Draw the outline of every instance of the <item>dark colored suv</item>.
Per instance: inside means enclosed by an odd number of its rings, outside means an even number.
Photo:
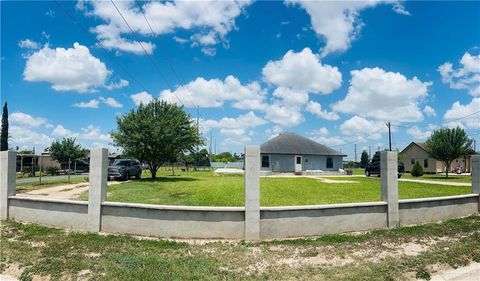
[[[108,167],[108,179],[116,179],[127,180],[134,176],[140,180],[142,171],[140,163],[138,160],[126,159],[118,159],[113,162],[113,164]]]
[[[374,175],[381,176],[380,167],[380,156],[378,152],[377,151],[373,157],[371,162],[366,165],[365,170],[365,175],[368,177],[372,175]],[[398,164],[398,178],[399,178],[403,175],[404,171],[404,164],[400,162]]]

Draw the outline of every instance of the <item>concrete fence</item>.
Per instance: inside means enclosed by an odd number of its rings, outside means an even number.
[[[89,201],[58,200],[15,196],[15,152],[0,152],[0,218],[41,224],[51,226],[96,232],[104,232],[179,238],[217,238],[253,240],[298,237],[387,228],[393,228],[398,226],[424,223],[459,217],[478,213],[480,208],[480,155],[473,156],[472,165],[472,193],[467,195],[403,200],[398,200],[397,157],[396,152],[381,152],[381,197],[379,202],[304,206],[260,207],[260,152],[258,146],[247,146],[245,150],[245,207],[206,207],[172,206],[106,202],[107,178],[107,149],[91,149]]]

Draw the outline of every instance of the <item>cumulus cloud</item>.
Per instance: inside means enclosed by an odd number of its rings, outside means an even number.
[[[449,127],[459,126],[474,129],[480,129],[480,97],[474,97],[470,103],[464,105],[457,101],[454,103],[450,109],[448,109],[443,118]]]
[[[107,85],[105,85],[105,88],[109,90],[120,89],[128,86],[129,85],[129,81],[122,79],[121,79],[117,82],[113,82]]]
[[[447,62],[439,66],[438,70],[441,74],[442,80],[445,84],[447,84],[453,89],[461,89],[468,90],[470,95],[475,96],[480,96],[480,55],[472,55],[468,52],[466,52],[459,61],[460,65],[458,68],[454,69],[453,64],[449,62]]]
[[[297,0],[286,0],[285,3],[289,4],[298,5],[302,8],[309,14],[313,30],[320,36],[325,39],[325,46],[322,50],[321,55],[325,56],[333,52],[343,52],[350,48],[351,44],[359,35],[364,24],[359,19],[360,12],[365,9],[374,7],[382,3],[391,3],[395,4],[394,9],[396,13],[404,14],[408,13],[397,1],[391,0],[382,1],[378,0],[366,1],[319,1]]]
[[[124,106],[112,97],[106,97],[108,98],[103,97],[99,97],[99,100],[104,104],[110,107],[117,108],[121,108]]]
[[[44,148],[49,146],[54,139],[45,134],[34,131],[30,128],[19,126],[10,126],[9,131],[11,138],[11,142],[13,145],[33,147],[31,146],[38,146],[41,148],[40,151]]]
[[[368,120],[359,116],[354,116],[341,124],[340,128],[341,132],[345,135],[354,137],[357,141],[365,141],[366,139],[370,139],[377,140],[381,138],[382,133],[386,131],[386,126],[384,122],[380,121],[374,121]]]
[[[19,42],[18,45],[20,48],[29,49],[38,49],[40,48],[40,44],[37,42],[30,39],[24,39]]]
[[[430,130],[422,131],[419,127],[415,126],[412,126],[406,130],[407,133],[415,139],[420,140],[426,140],[431,135],[432,131]]]
[[[87,102],[83,102],[75,103],[74,102],[73,107],[82,108],[99,108],[99,101],[95,99],[91,99],[91,100]]]
[[[344,99],[334,104],[332,107],[336,112],[356,114],[365,117],[369,117],[381,120],[388,120],[393,119],[399,122],[413,122],[423,120],[423,115],[419,107],[419,103],[428,95],[428,87],[432,84],[429,82],[422,82],[416,77],[408,79],[400,73],[388,72],[378,67],[376,68],[366,68],[359,70],[355,70],[350,73],[352,77],[347,95]]]
[[[151,102],[153,100],[153,96],[148,93],[144,91],[141,92],[136,94],[131,95],[130,97],[134,103],[134,104],[138,106],[143,103],[143,104],[147,104]]]
[[[241,84],[239,80],[235,77],[230,75],[223,81],[219,79],[213,79],[207,80],[201,77],[199,77],[186,85],[182,85],[173,91],[169,90],[162,91],[159,98],[170,103],[179,103],[178,98],[185,106],[190,107],[195,104],[201,107],[222,107],[226,101],[231,101],[234,108],[249,110],[261,110],[265,108],[264,100],[266,96],[266,92],[262,88],[258,82],[254,82],[247,84]]]
[[[341,117],[335,112],[329,112],[326,110],[322,110],[321,104],[313,101],[310,101],[305,108],[307,112],[309,112],[314,115],[320,118],[327,120],[337,120]]]
[[[52,136],[56,137],[67,138],[74,138],[78,137],[78,133],[74,133],[73,131],[67,129],[61,125],[57,125],[52,131]]]
[[[10,113],[9,120],[10,122],[15,125],[15,124],[20,126],[29,128],[42,126],[43,125],[47,127],[51,126],[48,122],[46,118],[40,117],[34,117],[31,115],[26,113],[20,112],[15,112],[11,114]]]
[[[275,102],[269,105],[268,105],[265,111],[265,118],[274,123],[283,127],[293,127],[298,125],[302,123],[305,119],[301,113],[301,109],[297,106],[291,106],[279,103],[280,102]]]
[[[311,48],[304,48],[301,52],[297,53],[291,50],[287,52],[281,60],[273,61],[268,62],[262,71],[264,81],[275,85],[281,87],[291,88],[292,90],[320,94],[330,94],[341,86],[342,76],[337,67],[333,67],[329,65],[322,64],[318,55],[312,53]]]
[[[81,93],[87,92],[93,89],[104,85],[109,73],[105,64],[95,57],[91,55],[88,48],[75,42],[72,48],[65,49],[61,48],[52,49],[47,45],[43,48],[27,56],[26,66],[23,74],[24,80],[32,82],[39,82],[43,81],[51,83],[54,90],[59,91],[75,91]]]
[[[336,136],[331,135],[326,127],[322,127],[309,132],[308,134],[310,138],[311,139],[319,143],[327,145],[340,145],[345,143],[345,141],[342,137]]]
[[[309,97],[307,93],[302,91],[296,91],[289,88],[279,87],[273,91],[272,95],[275,97],[280,99],[282,103],[286,104],[287,105],[295,105],[299,106],[303,105],[307,103]]]
[[[156,36],[173,33],[178,30],[190,30],[194,33],[191,38],[195,45],[204,46],[209,46],[227,41],[226,36],[235,27],[235,20],[252,1],[230,0],[228,1],[171,1],[167,2],[155,1],[143,3],[141,7],[153,30],[152,32],[137,4],[133,1],[115,1],[116,5],[128,22],[134,32],[143,36]],[[79,1],[76,7],[88,15],[97,17],[106,22],[91,29],[106,48],[139,54],[143,53],[142,47],[137,42],[128,40],[123,37],[132,33],[111,3],[107,1]],[[156,46],[152,43],[144,40],[142,43],[147,52],[151,53]]]
[[[101,143],[106,144],[113,141],[108,133],[102,133],[98,126],[90,125],[86,127],[82,128],[76,132],[66,128],[61,125],[57,125],[52,131],[52,136],[60,138],[75,138],[81,141],[93,141],[97,143]]]
[[[427,105],[427,106],[424,107],[423,112],[429,117],[435,117],[436,115],[436,110],[431,107]]]

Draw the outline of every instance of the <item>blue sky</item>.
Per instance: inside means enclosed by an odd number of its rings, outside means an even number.
[[[116,127],[115,118],[154,97],[181,104],[196,118],[196,106],[200,106],[201,126],[208,143],[211,131],[219,151],[242,151],[244,144],[260,144],[282,131],[293,131],[345,152],[352,160],[355,142],[359,151],[371,146],[373,151],[388,146],[386,122],[393,122],[393,148],[403,149],[411,140],[422,141],[438,126],[463,126],[472,138],[480,139],[480,1],[459,2],[375,1],[332,2],[291,0],[282,2],[223,1],[215,3],[207,1],[187,2],[142,2],[113,0],[100,2],[78,1],[1,2],[1,100],[9,103],[12,146],[44,148],[54,139],[73,136],[86,147],[106,146],[114,150],[109,134]]]

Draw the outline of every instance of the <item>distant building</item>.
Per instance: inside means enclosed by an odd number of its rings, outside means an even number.
[[[273,172],[293,172],[318,171],[339,171],[342,167],[343,163],[343,159],[346,155],[331,148],[294,133],[288,132],[280,135],[262,144],[260,149],[261,155],[261,170]]]
[[[32,166],[38,169],[41,165],[44,171],[48,167],[54,167],[60,169],[61,164],[57,161],[52,159],[51,155],[48,153],[42,153],[41,155],[31,154],[17,154],[16,159],[16,171],[19,172],[27,170],[32,168]]]
[[[402,161],[404,162],[405,172],[411,172],[414,164],[418,161],[422,168],[425,173],[440,173],[445,172],[446,168],[444,162],[435,159],[428,154],[426,150],[426,146],[425,142],[411,142],[401,153]],[[449,172],[453,172],[458,168],[456,167],[461,167],[463,171],[467,173],[471,172],[471,155],[464,155],[454,160],[451,165]]]

